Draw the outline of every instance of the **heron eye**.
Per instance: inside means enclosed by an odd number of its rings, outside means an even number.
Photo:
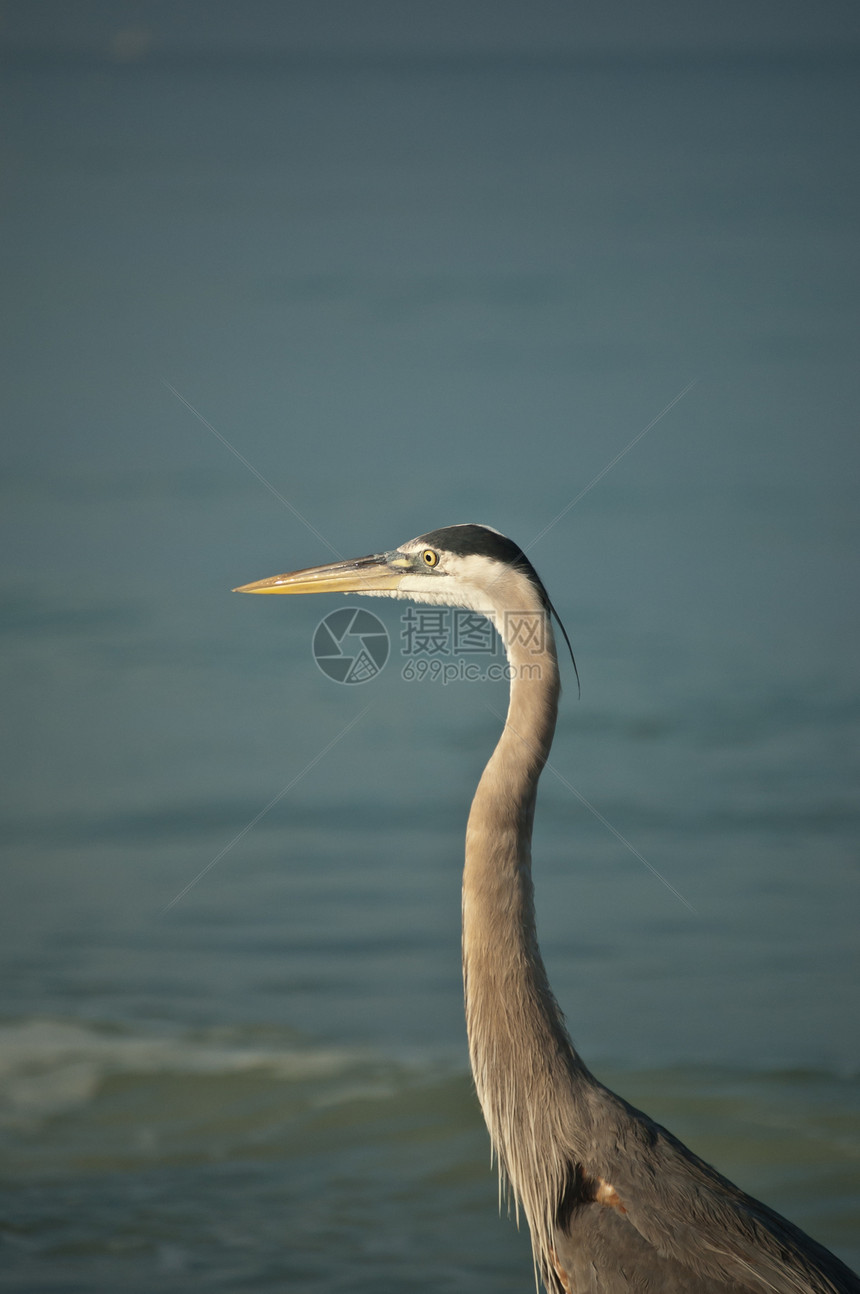
[[[439,559],[438,554],[434,551],[430,549],[425,549],[422,554],[423,560],[426,565],[431,568],[437,566]]]

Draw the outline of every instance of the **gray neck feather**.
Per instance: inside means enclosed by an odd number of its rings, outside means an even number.
[[[572,1144],[584,1122],[583,1111],[572,1108],[576,1092],[593,1081],[573,1048],[549,985],[537,942],[531,873],[531,839],[538,780],[548,755],[554,733],[560,689],[556,654],[549,619],[545,617],[544,647],[538,653],[509,640],[505,644],[514,673],[506,726],[477,788],[468,822],[463,887],[463,960],[467,1027],[473,1076],[504,1184],[527,1215],[538,1267],[548,1276],[552,1231],[573,1163],[582,1162],[581,1148]]]

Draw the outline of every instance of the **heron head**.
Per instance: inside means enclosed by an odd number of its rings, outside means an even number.
[[[421,603],[469,609],[489,618],[506,641],[506,618],[513,613],[554,616],[562,631],[578,677],[570,641],[543,584],[529,559],[516,543],[491,527],[474,522],[436,529],[408,541],[391,551],[278,575],[239,587],[233,591],[266,594],[296,594],[336,592],[396,598]]]
[[[492,617],[500,610],[550,610],[549,598],[535,570],[518,545],[491,527],[473,523],[440,528],[408,541],[392,551],[277,575],[241,587],[235,591],[269,594],[292,594],[339,592],[406,599],[417,602],[468,608]]]

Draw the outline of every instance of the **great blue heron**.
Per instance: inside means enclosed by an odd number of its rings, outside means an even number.
[[[487,616],[501,636],[511,669],[510,703],[504,729],[476,790],[467,826],[463,893],[463,967],[467,1029],[473,1077],[502,1178],[528,1220],[536,1266],[549,1294],[648,1291],[654,1294],[834,1294],[860,1291],[860,1281],[839,1259],[783,1218],[739,1189],[652,1120],[611,1092],[592,1075],[573,1046],[547,978],[537,941],[531,873],[531,838],[538,780],[554,737],[560,684],[551,620],[555,610],[531,562],[514,542],[487,526],[468,524],[434,530],[385,553],[280,575],[241,587],[244,593],[347,592],[469,609]]]

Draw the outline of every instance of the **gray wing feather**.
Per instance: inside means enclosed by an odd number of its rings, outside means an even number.
[[[710,1294],[745,1291],[757,1294],[860,1294],[860,1281],[840,1260],[768,1207],[741,1191],[655,1122],[595,1082],[588,1095],[590,1150],[577,1170],[585,1181],[601,1181],[612,1186],[621,1207],[609,1207],[573,1190],[556,1236],[556,1253],[576,1292],[656,1291]]]

